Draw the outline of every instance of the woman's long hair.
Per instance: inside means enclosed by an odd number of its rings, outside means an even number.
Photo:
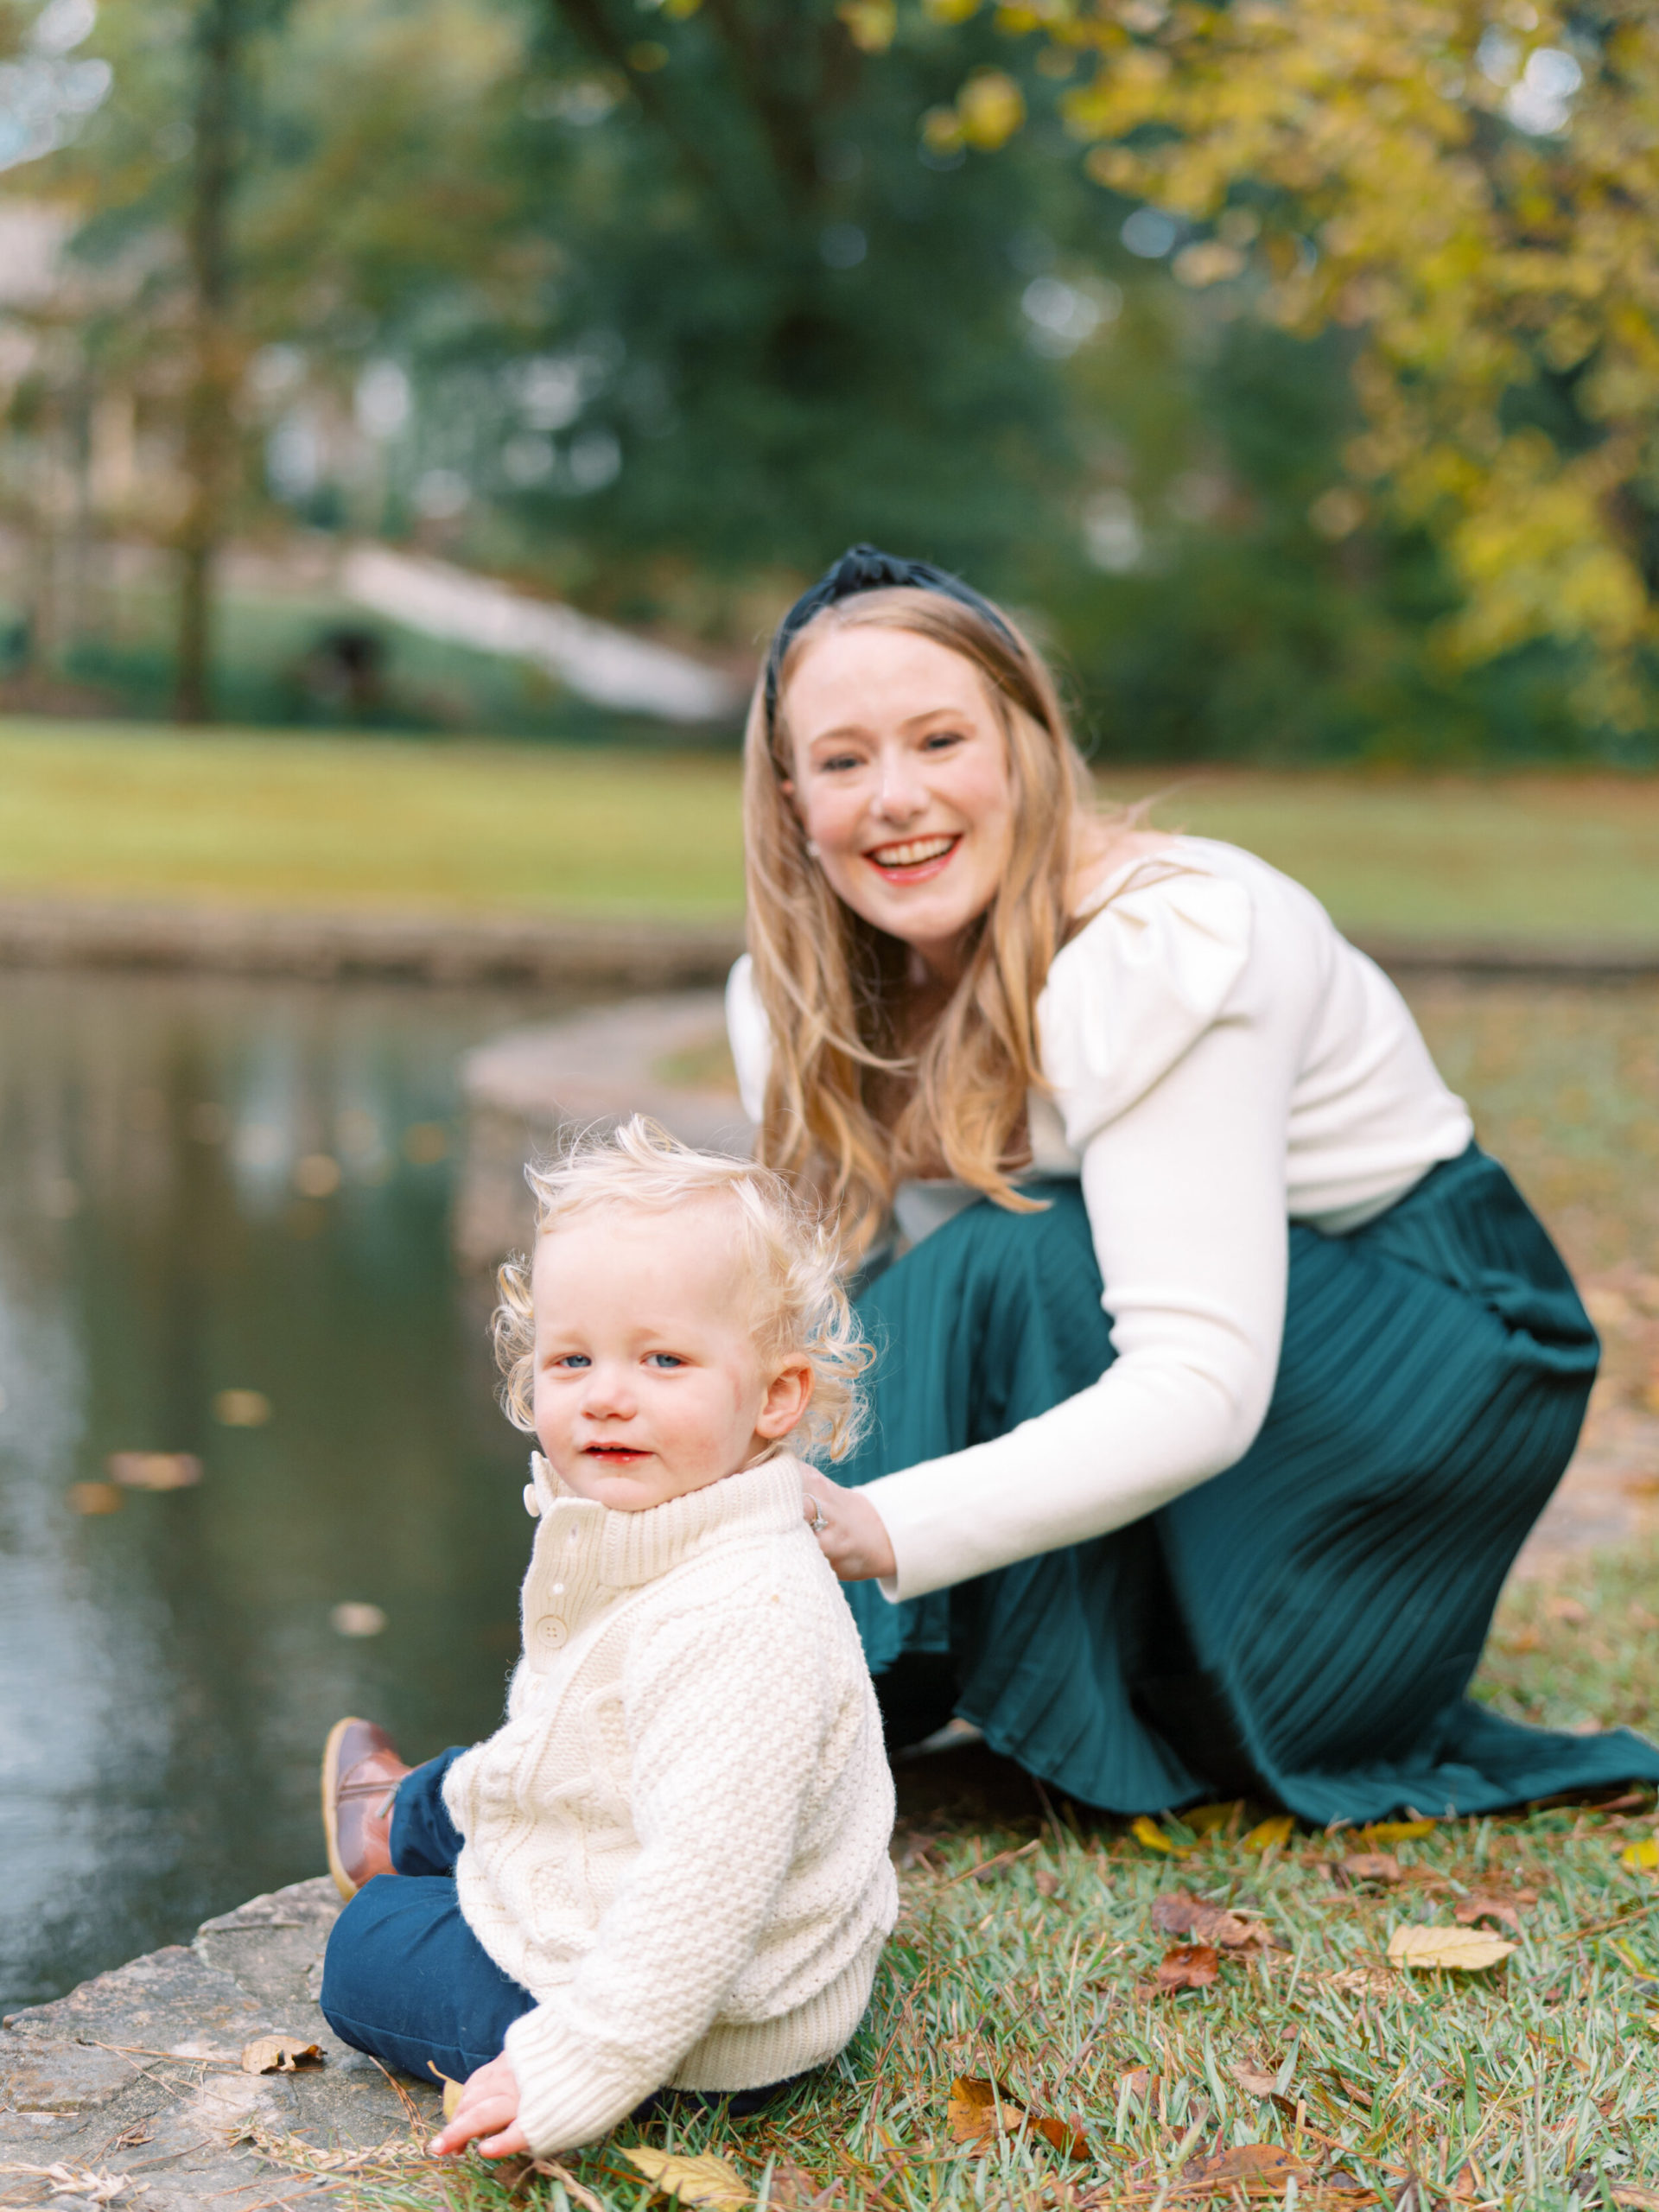
[[[757,1156],[782,1174],[813,1182],[840,1217],[843,1251],[856,1259],[885,1224],[897,1185],[911,1175],[948,1173],[1013,1211],[1031,1209],[1009,1179],[1030,1157],[1025,1126],[1028,1090],[1043,1087],[1034,1017],[1051,963],[1076,925],[1071,908],[1077,825],[1093,804],[1087,769],[1073,742],[1052,679],[1038,653],[1010,621],[1005,635],[976,610],[938,592],[905,587],[868,591],[832,605],[804,628],[784,657],[770,727],[763,685],[757,689],[746,733],[744,806],[749,949],[773,1047]],[[793,775],[787,721],[788,680],[805,652],[830,627],[903,629],[946,647],[978,670],[1006,734],[1013,798],[1014,839],[1007,866],[990,906],[971,926],[966,969],[944,1007],[918,1039],[910,1033],[908,948],[855,913],[836,896],[808,853],[804,830],[783,784]]]

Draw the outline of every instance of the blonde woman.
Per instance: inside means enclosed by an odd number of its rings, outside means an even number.
[[[1560,1257],[1504,1171],[1475,1146],[1468,1112],[1440,1080],[1400,995],[1299,886],[1241,849],[1100,816],[1044,663],[1007,615],[938,569],[855,547],[790,612],[773,642],[747,732],[746,804],[750,950],[730,980],[730,1035],[761,1159],[827,1196],[867,1274],[860,1318],[880,1345],[871,1434],[838,1480],[811,1475],[808,1510],[855,1610],[894,1741],[914,1741],[957,1713],[1037,1776],[1089,1803],[1127,1813],[1244,1794],[1319,1821],[1482,1809],[1659,1774],[1659,1751],[1628,1732],[1570,1737],[1516,1726],[1465,1697],[1506,1570],[1570,1458],[1598,1359],[1597,1340]]]

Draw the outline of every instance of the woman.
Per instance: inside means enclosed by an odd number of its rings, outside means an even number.
[[[1125,1813],[1246,1794],[1317,1821],[1471,1812],[1659,1775],[1659,1751],[1627,1732],[1567,1737],[1512,1725],[1465,1698],[1506,1570],[1570,1458],[1597,1363],[1598,1343],[1560,1260],[1504,1172],[1475,1147],[1467,1109],[1441,1084],[1399,994],[1298,886],[1239,849],[1100,817],[1043,662],[1008,618],[953,577],[859,546],[796,605],[777,633],[749,721],[745,780],[751,954],[733,971],[728,1009],[741,1087],[769,1163],[821,1185],[869,1276],[861,1317],[880,1344],[872,1433],[843,1484],[816,1479],[815,1525],[854,1606],[895,1741],[912,1741],[956,1711],[1032,1772],[1088,1803]]]

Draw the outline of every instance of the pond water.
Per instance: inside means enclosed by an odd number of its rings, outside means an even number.
[[[513,1021],[552,1010],[546,997],[14,972],[0,976],[0,2007],[41,1999],[137,1953],[188,1936],[202,1916],[321,1867],[315,1768],[323,1732],[343,1712],[381,1717],[417,1757],[493,1725],[516,1642],[516,1599],[528,1527],[520,1501],[526,1446],[496,1410],[484,1332],[489,1283],[458,1274],[446,1230],[458,1137],[458,1054]],[[137,1450],[197,1454],[200,1484],[160,1495],[108,1486],[108,1455]],[[340,1605],[380,1608],[384,1633],[342,1636],[331,1618]]]
[[[544,995],[0,973],[0,2009],[48,1998],[263,1891],[321,1870],[316,1764],[328,1724],[352,1710],[384,1719],[412,1758],[493,1726],[516,1647],[516,1598],[531,1534],[520,1502],[526,1446],[498,1413],[485,1334],[490,1284],[456,1268],[448,1229],[461,1142],[458,1056],[487,1035],[557,1010]],[[1581,1269],[1650,1300],[1659,1294],[1659,989],[1445,981],[1410,991],[1436,1055]],[[1626,1337],[1610,1336],[1610,1389],[1659,1410],[1658,1325],[1630,1300]],[[109,1455],[133,1450],[197,1454],[200,1484],[156,1495],[107,1486]],[[367,1637],[341,1633],[337,1607],[378,1608],[385,1629]]]

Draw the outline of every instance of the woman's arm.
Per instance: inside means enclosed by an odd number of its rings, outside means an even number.
[[[1287,1262],[1286,1136],[1302,995],[1293,990],[1249,1010],[1230,1005],[1147,1091],[1087,1141],[1081,1176],[1118,1357],[1096,1383],[999,1439],[888,1475],[852,1493],[814,1483],[833,1525],[821,1541],[843,1580],[875,1571],[888,1598],[904,1599],[1112,1530],[1141,1516],[1235,1462],[1253,1441],[1272,1394],[1282,1327]]]

